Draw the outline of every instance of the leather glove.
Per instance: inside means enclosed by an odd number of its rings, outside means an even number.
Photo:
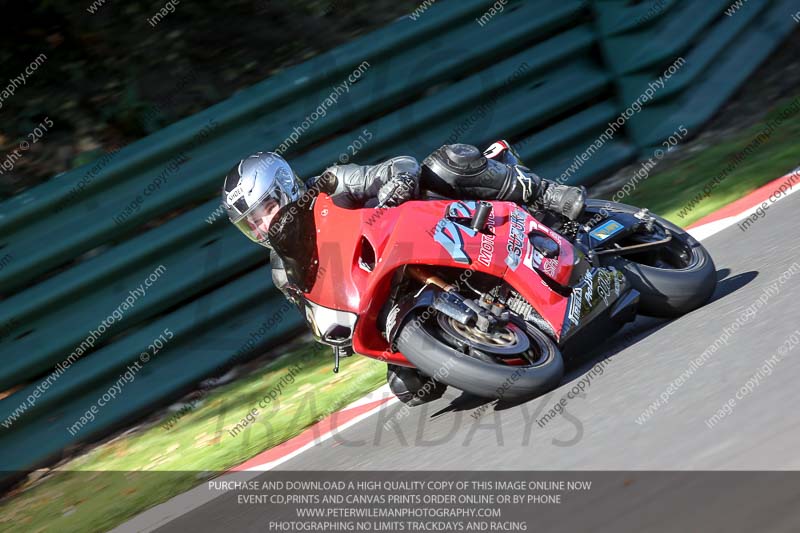
[[[411,174],[404,173],[394,176],[383,185],[380,188],[377,195],[378,203],[378,207],[394,207],[413,198],[417,182]]]

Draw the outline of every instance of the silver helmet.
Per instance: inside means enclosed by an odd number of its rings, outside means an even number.
[[[286,205],[299,199],[305,188],[303,183],[297,176],[286,161],[280,156],[271,152],[259,152],[240,161],[226,176],[222,194],[222,203],[232,223],[251,240],[266,247],[270,248],[269,235],[269,226],[278,210]]]

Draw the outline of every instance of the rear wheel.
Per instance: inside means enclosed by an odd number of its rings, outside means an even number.
[[[505,325],[489,333],[472,326],[465,325],[441,313],[435,313],[426,321],[420,320],[420,315],[417,311],[411,315],[397,336],[397,346],[404,356],[424,374],[431,376],[437,381],[481,397],[518,401],[541,395],[557,387],[561,380],[564,371],[561,353],[553,340],[533,326],[515,318]]]

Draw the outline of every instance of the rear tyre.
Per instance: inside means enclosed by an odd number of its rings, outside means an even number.
[[[396,337],[396,344],[402,354],[424,374],[434,376],[436,380],[477,396],[514,402],[545,394],[559,385],[564,372],[562,356],[555,342],[533,326],[515,318],[498,335],[496,339],[488,339],[484,333],[454,321],[448,317],[435,313],[426,321],[419,320],[420,311],[412,313]]]

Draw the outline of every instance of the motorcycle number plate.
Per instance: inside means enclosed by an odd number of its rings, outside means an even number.
[[[599,241],[603,241],[624,229],[624,226],[615,220],[608,220],[590,232],[590,235],[595,239]]]

